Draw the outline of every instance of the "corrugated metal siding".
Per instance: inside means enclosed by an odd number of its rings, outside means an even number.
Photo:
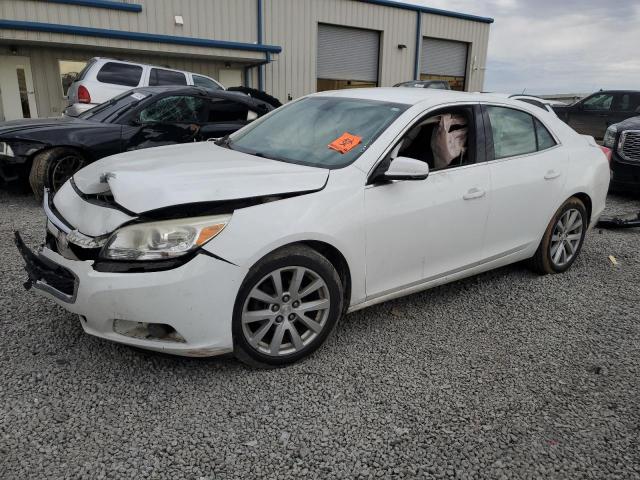
[[[486,64],[490,26],[489,24],[429,14],[422,14],[422,36],[460,41],[470,43],[466,69],[467,73],[466,90],[471,91],[482,91],[484,82],[484,68]]]
[[[92,57],[105,54],[96,50],[91,50],[68,48],[45,48],[25,46],[18,46],[18,55],[30,57],[37,106],[40,117],[59,116],[67,104],[67,100],[63,97],[58,64],[58,60],[86,60]],[[217,79],[219,70],[224,67],[224,63],[190,57],[161,57],[154,55],[121,53],[115,56],[120,59],[166,66],[177,69],[200,73]]]
[[[316,91],[317,23],[325,23],[377,30],[381,31],[380,68],[379,86],[389,86],[414,78],[416,31],[416,12],[348,0],[264,0],[265,43],[283,45],[283,51],[265,70],[266,89],[285,102],[289,95],[294,98]],[[422,36],[464,41],[470,44],[467,69],[467,90],[481,90],[483,85],[489,32],[489,24],[430,14],[422,14]],[[479,68],[475,70],[471,69],[474,57]],[[407,45],[407,49],[398,49],[400,44]]]
[[[421,63],[420,72],[426,74],[452,76],[465,76],[466,72],[467,64],[468,44],[463,42],[430,38],[424,38],[422,42]]]
[[[316,91],[317,25],[321,23],[334,24],[381,31],[380,71],[379,84],[383,86],[390,86],[396,83],[413,78],[415,48],[416,18],[415,12],[347,0],[265,0],[265,43],[283,45],[283,51],[265,70],[266,89],[284,102],[290,94],[293,99]],[[399,44],[407,45],[407,49],[398,49]]]
[[[355,80],[377,82],[379,66],[380,31],[357,29],[331,25],[321,24],[318,28],[317,78],[345,80]]]
[[[0,18],[5,19],[69,25],[116,30],[252,43],[257,40],[257,0],[143,0],[136,1],[144,7],[139,13],[53,3],[40,0],[0,0]],[[125,49],[135,49],[152,52],[167,52],[179,54],[227,56],[231,58],[264,58],[264,54],[179,45],[80,36],[53,33],[0,30],[0,38],[74,45],[91,45],[97,47]],[[175,26],[174,15],[183,15],[184,26]]]

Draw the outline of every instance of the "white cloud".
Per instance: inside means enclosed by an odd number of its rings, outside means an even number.
[[[629,88],[640,89],[640,57],[637,50],[640,45],[640,3],[636,0],[619,0],[615,2],[604,0],[413,0],[411,3],[491,17],[496,21],[491,27],[488,62],[484,90],[512,92],[519,92],[526,88],[528,92],[551,93],[588,92],[602,88]]]

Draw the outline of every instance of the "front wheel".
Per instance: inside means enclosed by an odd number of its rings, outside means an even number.
[[[343,286],[336,270],[328,260],[316,251],[306,246],[294,246],[279,250],[266,257],[251,269],[240,290],[235,305],[233,319],[233,330],[235,353],[238,359],[253,366],[264,367],[275,367],[293,363],[311,354],[326,340],[342,313],[343,295]]]
[[[561,273],[569,269],[581,251],[588,224],[588,218],[586,209],[582,201],[577,198],[573,197],[565,202],[556,213],[549,224],[534,256],[530,259],[529,264],[532,269],[540,274]]]
[[[56,192],[64,183],[86,164],[86,158],[79,152],[71,148],[56,147],[37,154],[34,158],[29,177],[29,182],[36,199],[40,200],[43,194],[44,188],[49,188],[52,192]]]

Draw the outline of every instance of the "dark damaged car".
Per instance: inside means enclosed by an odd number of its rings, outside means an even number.
[[[173,144],[207,140],[224,136],[234,132],[255,119],[273,110],[273,106],[266,102],[240,93],[206,89],[192,86],[186,87],[165,86],[161,87],[147,87],[131,90],[85,112],[76,118],[68,117],[13,121],[0,124],[0,177],[5,183],[27,179],[38,198],[46,186],[55,192],[79,169],[101,158],[123,152]]]

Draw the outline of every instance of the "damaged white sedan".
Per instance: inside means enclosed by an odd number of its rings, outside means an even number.
[[[564,272],[576,261],[587,231],[603,211],[609,180],[609,166],[605,155],[592,139],[577,134],[556,117],[523,102],[481,94],[394,88],[349,90],[311,95],[289,104],[220,141],[157,148],[111,156],[81,169],[53,198],[45,197],[47,224],[46,240],[39,252],[31,252],[16,232],[16,242],[26,262],[29,278],[26,284],[79,316],[85,332],[108,340],[178,355],[209,356],[234,352],[239,359],[255,365],[270,366],[289,364],[318,349],[344,313],[525,259],[539,273]]]

